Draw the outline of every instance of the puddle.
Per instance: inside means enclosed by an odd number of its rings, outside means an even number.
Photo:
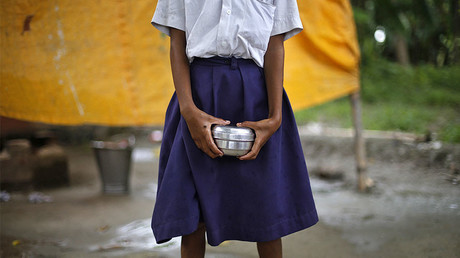
[[[157,184],[152,182],[146,185],[139,191],[139,193],[141,196],[150,200],[155,200],[156,198],[158,185]]]
[[[310,182],[313,193],[330,193],[335,192],[344,188],[346,184],[345,181],[341,180],[323,180],[316,177],[310,177]]]
[[[348,187],[347,183],[322,180],[312,177],[311,184],[320,219],[323,223],[342,230],[342,237],[354,245],[360,251],[376,251],[395,238],[400,236],[400,232],[413,232],[417,230],[428,232],[435,231],[440,224],[434,219],[440,217],[450,219],[459,215],[457,200],[456,189],[447,186],[441,187],[429,183],[420,184],[414,179],[410,182],[400,182],[389,184],[382,181],[372,193],[361,194]]]
[[[92,252],[110,252],[117,255],[128,253],[145,251],[166,252],[172,251],[180,248],[181,238],[179,237],[174,238],[168,242],[163,244],[156,244],[155,239],[152,233],[150,225],[151,219],[144,219],[142,220],[137,220],[117,228],[113,234],[115,235],[112,239],[100,245],[95,245],[88,248]]]

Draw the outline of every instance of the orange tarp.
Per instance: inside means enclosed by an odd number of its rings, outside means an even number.
[[[152,27],[150,21],[157,2],[153,0],[115,0],[93,1],[52,0],[9,0],[0,2],[1,63],[0,80],[0,115],[19,119],[56,124],[149,125],[162,124],[165,110],[174,89],[169,64],[169,38]],[[350,93],[359,89],[359,53],[351,8],[348,0],[298,0],[305,31],[286,42],[286,58],[285,85],[294,109],[306,108]]]

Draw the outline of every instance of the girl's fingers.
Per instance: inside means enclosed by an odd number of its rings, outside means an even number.
[[[207,127],[206,142],[207,145],[210,150],[214,155],[219,156],[223,156],[223,152],[218,148],[212,136],[211,128],[212,124],[225,125],[230,124],[230,121],[214,117],[213,118],[211,122],[211,125]]]
[[[201,141],[200,141],[196,139],[194,139],[194,141],[197,147],[201,150],[203,149],[202,144],[201,146]]]
[[[239,159],[242,160],[254,160],[256,157],[257,159],[258,151],[251,150],[250,152],[243,156],[240,156]]]
[[[209,120],[208,121],[211,125],[214,124],[222,125],[226,125],[230,124],[230,121],[228,120],[226,120],[219,118],[209,115],[207,116],[209,116]]]
[[[208,147],[213,154],[218,156],[222,156],[223,154],[223,152],[218,148],[213,139],[211,134],[209,134],[206,142]]]
[[[210,157],[213,159],[217,157],[218,157],[220,156],[214,153],[208,148],[206,152],[205,153]]]
[[[204,153],[212,158],[219,156],[216,154],[212,151],[211,150],[206,142],[206,140],[202,138],[192,138],[195,143],[195,144],[197,147],[199,149],[204,152]]]
[[[206,144],[201,146],[203,147],[199,149],[201,150],[210,157],[213,158],[215,158],[219,156],[218,154],[214,153],[210,147]]]
[[[199,149],[212,158],[215,158],[223,155],[222,151],[218,148],[213,139],[212,135],[211,128],[213,124],[224,125],[230,124],[230,121],[219,118],[203,113],[205,114],[200,121],[196,121],[199,123],[195,123],[195,127],[192,127],[194,131],[192,134],[196,136],[195,143]]]
[[[252,160],[256,158],[257,158],[258,154],[259,153],[262,146],[260,140],[257,140],[257,137],[252,147],[250,152],[244,155],[239,157],[240,160]]]
[[[243,121],[245,122],[237,123],[238,128],[239,127],[247,127],[253,129],[256,135],[256,138],[254,143],[252,147],[250,152],[242,156],[238,157],[241,160],[252,160],[256,158],[260,150],[260,142],[258,137],[260,137],[258,132],[258,128],[256,126],[256,122],[248,121]]]
[[[217,118],[215,118],[215,119],[212,123],[212,124],[225,125],[231,124],[230,123],[230,121],[229,120],[225,120]]]
[[[255,122],[249,121],[244,121],[246,122],[237,123],[237,126],[240,127],[246,127],[250,128],[254,130],[256,130],[255,126]]]

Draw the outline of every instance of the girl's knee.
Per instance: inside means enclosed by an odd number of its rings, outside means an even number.
[[[204,222],[199,222],[198,226],[196,231],[205,230],[206,230],[206,227]]]

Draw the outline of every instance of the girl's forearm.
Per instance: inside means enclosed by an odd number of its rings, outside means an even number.
[[[284,35],[277,35],[271,37],[269,43],[268,48],[265,55],[264,64],[265,62],[264,68],[266,83],[268,97],[269,111],[269,118],[276,122],[278,126],[281,124],[282,116],[282,101],[283,91],[284,69]]]
[[[277,35],[270,38],[269,44],[264,59],[264,69],[268,101],[268,107],[269,111],[268,118],[258,121],[247,121],[237,124],[237,126],[251,128],[255,131],[256,137],[254,143],[250,152],[238,158],[241,160],[251,160],[256,159],[262,147],[279,128],[282,121],[282,108],[283,86],[284,58],[284,35]]]
[[[173,79],[181,114],[187,124],[191,136],[197,147],[210,157],[215,158],[223,155],[222,151],[217,147],[212,137],[211,130],[211,126],[215,124],[226,125],[230,123],[230,122],[210,115],[198,109],[195,104],[192,97],[190,74],[190,67],[188,59],[186,55],[186,43],[185,32],[171,28],[171,41],[170,56]]]
[[[188,112],[196,108],[192,97],[190,77],[190,68],[188,59],[186,55],[186,45],[185,32],[175,29],[171,28],[170,60],[172,73],[174,84],[175,89],[179,103],[181,113],[183,114]]]

